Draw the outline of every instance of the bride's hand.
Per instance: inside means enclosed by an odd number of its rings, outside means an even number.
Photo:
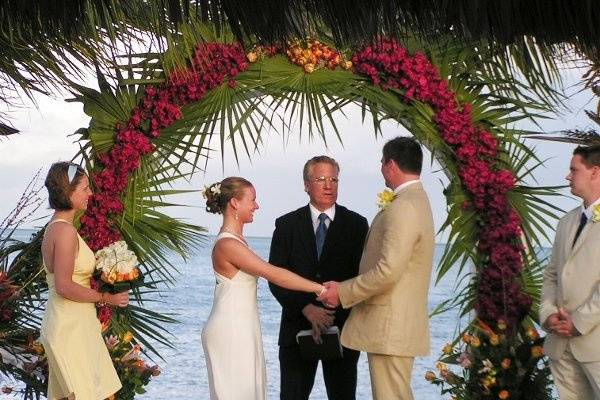
[[[323,285],[321,285],[320,289],[314,292],[317,296],[317,300],[321,301],[322,297],[326,294],[327,290],[327,288]]]

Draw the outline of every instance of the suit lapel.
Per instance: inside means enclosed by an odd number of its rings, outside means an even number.
[[[306,253],[315,264],[317,260],[316,241],[309,207],[308,205],[302,209],[301,214],[301,221],[299,225],[300,232],[300,236],[304,245]]]
[[[581,232],[572,250],[571,255],[575,254],[580,248],[586,240],[590,233],[596,229],[598,224],[588,220],[588,221]],[[575,235],[575,231],[578,227],[576,225],[572,233],[572,240]],[[578,220],[576,224],[578,226]]]

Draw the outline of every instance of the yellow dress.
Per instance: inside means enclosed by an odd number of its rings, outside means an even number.
[[[101,334],[101,326],[96,316],[95,303],[71,301],[57,294],[55,290],[54,274],[49,272],[46,267],[47,280],[49,291],[48,299],[42,323],[40,340],[44,347],[49,365],[48,399],[52,400],[65,398],[79,400],[103,400],[116,392],[122,387]],[[95,266],[95,255],[78,234],[79,250],[74,262],[73,282],[89,288],[91,276]],[[57,219],[49,224],[62,221]]]

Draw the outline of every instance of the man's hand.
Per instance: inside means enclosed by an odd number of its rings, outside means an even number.
[[[543,324],[544,328],[549,332],[565,338],[582,335],[575,327],[572,321],[572,318],[569,312],[562,308],[560,308],[558,313],[554,313],[549,316]]]
[[[559,311],[559,316],[563,324],[563,330],[567,332],[569,337],[570,336],[580,336],[581,334],[574,325],[571,314],[566,310],[564,308],[560,308]]]
[[[325,293],[316,300],[321,301],[324,305],[328,307],[333,308],[337,307],[340,303],[339,298],[339,283],[334,281],[330,281],[323,284],[327,289]]]
[[[335,311],[331,310],[311,304],[307,304],[302,310],[303,314],[311,324],[313,328],[313,337],[315,337],[315,333],[318,331],[320,337],[320,332],[326,329],[332,325],[334,321],[334,317]]]

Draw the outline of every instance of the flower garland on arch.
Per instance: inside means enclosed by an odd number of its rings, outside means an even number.
[[[147,86],[141,104],[134,108],[128,121],[115,127],[116,131],[115,144],[108,153],[97,155],[102,170],[92,176],[96,191],[91,197],[87,211],[81,219],[81,233],[92,250],[96,251],[122,239],[119,231],[113,221],[125,211],[121,198],[128,184],[130,175],[139,168],[141,157],[151,153],[156,149],[151,140],[160,135],[160,131],[182,117],[181,106],[201,100],[208,91],[220,85],[227,80],[231,87],[235,86],[235,76],[247,68],[246,56],[240,44],[202,43],[197,46],[189,69],[174,71],[163,85],[158,87]]]
[[[477,213],[480,221],[478,249],[485,264],[480,266],[477,297],[475,308],[480,319],[493,326],[500,320],[506,321],[510,327],[517,327],[529,311],[533,300],[522,291],[518,278],[524,267],[521,222],[519,216],[509,203],[507,193],[515,187],[516,180],[512,172],[497,166],[497,141],[491,133],[473,123],[470,104],[459,104],[454,93],[449,88],[447,82],[440,77],[438,69],[421,52],[411,56],[395,39],[383,39],[353,55],[352,61],[356,71],[369,77],[374,84],[386,89],[391,88],[403,90],[406,101],[416,100],[429,104],[435,112],[434,120],[438,127],[440,136],[454,151],[459,167],[459,178],[472,199],[462,205],[464,209],[474,209]]]
[[[97,156],[101,170],[91,176],[96,189],[89,201],[87,211],[81,218],[80,232],[92,250],[97,251],[121,239],[121,235],[115,222],[124,211],[122,196],[128,185],[131,174],[139,168],[142,157],[150,154],[156,149],[151,140],[160,136],[161,130],[182,118],[181,106],[199,101],[211,90],[225,82],[231,87],[235,86],[235,77],[247,68],[246,56],[240,44],[203,43],[197,46],[189,69],[173,71],[166,82],[159,86],[147,86],[142,102],[133,109],[129,120],[116,126],[115,143],[108,152]],[[141,358],[140,346],[131,344],[132,336],[131,332],[113,335],[109,328],[114,314],[110,306],[104,305],[97,308],[97,316],[100,321],[107,346],[123,385],[115,398],[126,400],[131,399],[148,384],[152,376],[158,375],[160,371],[157,366],[149,366]],[[93,288],[98,288],[98,282],[93,280],[91,284]]]
[[[298,52],[298,42],[287,53],[291,61],[302,66],[307,74],[319,68],[353,68],[356,73],[369,77],[374,85],[387,89],[399,89],[407,102],[415,100],[429,104],[435,113],[434,120],[441,137],[453,150],[458,166],[458,176],[470,199],[462,207],[475,211],[478,216],[479,227],[477,248],[483,262],[479,265],[477,301],[475,307],[479,318],[493,328],[505,324],[513,331],[527,314],[531,305],[531,298],[522,292],[518,279],[524,269],[521,220],[508,201],[507,193],[515,187],[516,180],[511,171],[499,167],[497,160],[498,139],[481,127],[474,125],[469,104],[460,104],[445,80],[441,79],[438,69],[421,52],[411,55],[394,39],[382,39],[376,43],[361,50],[352,56],[351,61],[345,61],[339,52],[312,42],[308,50],[315,53],[316,61],[290,58]],[[93,250],[98,250],[120,239],[120,234],[114,221],[125,211],[121,199],[132,173],[139,168],[141,158],[155,150],[152,140],[160,135],[161,130],[182,118],[181,106],[199,101],[212,89],[226,82],[234,88],[236,76],[247,69],[246,55],[239,44],[202,43],[197,46],[190,68],[172,72],[165,83],[159,86],[146,86],[143,100],[132,112],[129,120],[115,127],[115,144],[108,153],[97,156],[101,170],[92,176],[97,191],[90,200],[88,210],[81,220],[81,232]],[[282,46],[258,47],[257,52],[248,54],[248,61],[255,62],[262,53],[268,56],[287,52]],[[107,327],[111,317],[111,308],[101,308],[98,313],[103,326]],[[328,55],[326,63],[322,57],[325,50]],[[307,68],[303,61],[312,65]]]

